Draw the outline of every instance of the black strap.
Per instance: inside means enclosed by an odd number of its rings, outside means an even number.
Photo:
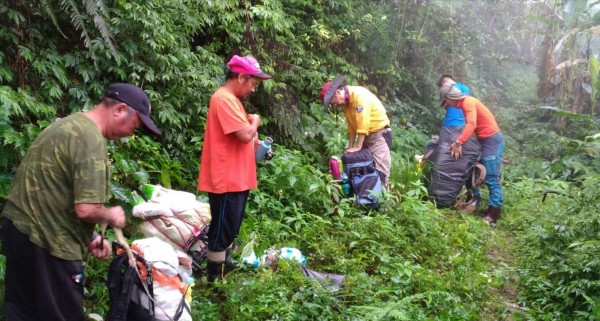
[[[130,266],[127,255],[125,253],[115,256],[109,267],[109,273],[107,283],[109,291],[109,309],[107,321],[128,321],[128,314],[131,306],[130,305],[136,287],[141,288],[142,286],[140,278],[135,268]],[[154,308],[154,304],[150,297],[148,302],[149,310],[143,309],[145,315],[144,320],[153,320]],[[148,278],[147,283],[150,290],[150,295],[153,296],[152,289],[152,273],[148,263],[144,261],[148,274]],[[141,259],[136,256],[136,260]]]
[[[174,315],[173,320],[177,321],[182,317],[184,310],[188,312],[189,315],[191,315],[191,311],[189,307],[187,306],[186,301],[186,295],[189,289],[189,285],[183,294],[182,298],[176,310]]]
[[[146,269],[147,273],[147,286],[149,293],[150,297],[148,299],[148,305],[150,309],[151,314],[154,314],[154,301],[151,299],[154,298],[153,283],[153,276],[152,269],[151,265],[147,262],[145,262]]]
[[[124,255],[120,255],[115,257],[111,263],[109,270],[108,284],[110,300],[109,312],[107,321],[126,321],[128,308],[132,295],[132,287],[138,277],[136,271],[128,266],[128,258]]]

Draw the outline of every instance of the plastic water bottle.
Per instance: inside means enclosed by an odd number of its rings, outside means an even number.
[[[341,180],[343,193],[345,196],[349,196],[350,194],[350,185],[348,177],[346,173],[344,172],[342,172],[340,178],[341,176]]]
[[[268,137],[265,137],[265,138],[261,143],[259,147],[256,151],[256,152],[255,156],[257,161],[263,160],[266,154],[271,147],[271,146],[273,142],[272,138]]]
[[[178,271],[181,278],[183,282],[190,285],[194,285],[195,283],[195,281],[191,274],[191,270],[187,270],[189,269],[179,267]]]

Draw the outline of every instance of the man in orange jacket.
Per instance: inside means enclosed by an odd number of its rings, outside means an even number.
[[[456,160],[462,156],[462,146],[474,133],[482,146],[483,153],[482,158],[482,162],[487,171],[486,175],[485,182],[488,187],[489,193],[489,206],[484,215],[483,219],[490,223],[495,223],[500,217],[503,199],[503,193],[500,178],[500,170],[502,157],[505,145],[505,141],[493,115],[490,111],[484,104],[474,97],[468,96],[463,93],[453,84],[449,84],[440,88],[440,103],[455,106],[461,109],[465,117],[466,123],[461,134],[454,143],[450,144],[451,154]]]

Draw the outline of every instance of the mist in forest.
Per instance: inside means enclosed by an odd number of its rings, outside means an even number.
[[[460,72],[465,69],[471,70],[476,66],[479,72],[494,71],[494,67],[501,69],[505,66],[519,64],[534,66],[536,75],[535,96],[542,104],[544,108],[563,110],[579,114],[597,115],[597,100],[600,87],[598,80],[598,57],[600,57],[600,27],[597,26],[600,21],[600,1],[569,1],[469,1],[461,6],[456,1],[450,2],[449,7],[453,7],[467,17],[465,21],[468,30],[451,29],[449,33],[458,34],[450,40],[459,39],[462,32],[472,32],[476,34],[472,44],[478,43],[465,52],[458,46],[452,46],[450,65],[452,72]],[[473,56],[468,56],[467,51]],[[493,78],[492,73],[488,77]]]
[[[0,212],[5,205],[18,167],[36,137],[58,119],[95,107],[110,83],[129,82],[143,88],[152,102],[152,117],[163,136],[156,137],[138,133],[128,139],[108,143],[111,205],[124,205],[128,214],[125,232],[130,241],[139,236],[140,221],[129,215],[140,187],[153,184],[194,194],[199,201],[206,201],[206,195],[196,191],[210,97],[226,81],[226,64],[233,55],[254,56],[271,79],[262,82],[244,103],[245,112],[261,116],[259,138],[273,137],[273,159],[256,162],[258,189],[250,191],[236,259],[255,250],[258,258],[272,248],[292,247],[301,251],[310,269],[326,275],[344,275],[344,285],[336,288],[305,277],[298,266],[286,262],[262,269],[247,266],[216,287],[208,286],[206,276],[198,277],[191,293],[193,320],[438,320],[442,321],[519,320],[600,320],[600,124],[598,113],[600,38],[600,0],[188,0],[110,1],[106,0],[0,1]],[[440,105],[438,78],[447,73],[463,84],[491,110],[506,141],[500,169],[505,202],[495,226],[484,220],[490,194],[485,186],[472,213],[432,203],[425,174],[432,164],[419,161],[432,138],[440,132],[445,111]],[[346,84],[366,87],[383,102],[392,130],[390,184],[377,210],[367,211],[344,193],[344,186],[329,173],[332,158],[343,155],[348,145],[347,123],[343,111],[325,110],[319,95],[325,83],[344,75]],[[107,312],[109,294],[105,283],[108,263],[93,259],[86,261],[85,314],[100,321]],[[449,201],[468,200],[463,178]],[[0,302],[3,298],[5,259],[0,254]],[[4,304],[0,303],[0,318],[4,319]]]

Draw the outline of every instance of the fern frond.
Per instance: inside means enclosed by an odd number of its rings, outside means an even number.
[[[441,291],[429,291],[431,292],[419,293],[404,298],[396,302],[388,302],[384,305],[360,306],[353,307],[355,308],[353,309],[362,310],[365,317],[368,315],[370,320],[394,320],[405,321],[412,320],[410,310],[417,302],[431,300],[432,297],[444,297],[448,300],[455,300],[451,294]]]
[[[59,26],[57,19],[52,6],[47,0],[41,0],[42,7],[43,9],[51,20],[53,24],[62,36],[66,39],[68,39],[68,37],[64,34]]]
[[[71,21],[76,29],[82,31],[82,37],[84,41],[84,45],[88,48],[91,48],[91,39],[88,31],[85,27],[84,17],[80,12],[77,6],[77,3],[73,0],[62,0],[61,3],[61,8],[70,14]]]
[[[103,1],[101,0],[93,1],[95,0],[84,0],[83,2],[87,13],[93,18],[94,24],[100,33],[105,43],[106,43],[113,54],[114,55],[118,54],[113,43],[113,36],[108,24],[106,22],[105,17],[108,11]]]

